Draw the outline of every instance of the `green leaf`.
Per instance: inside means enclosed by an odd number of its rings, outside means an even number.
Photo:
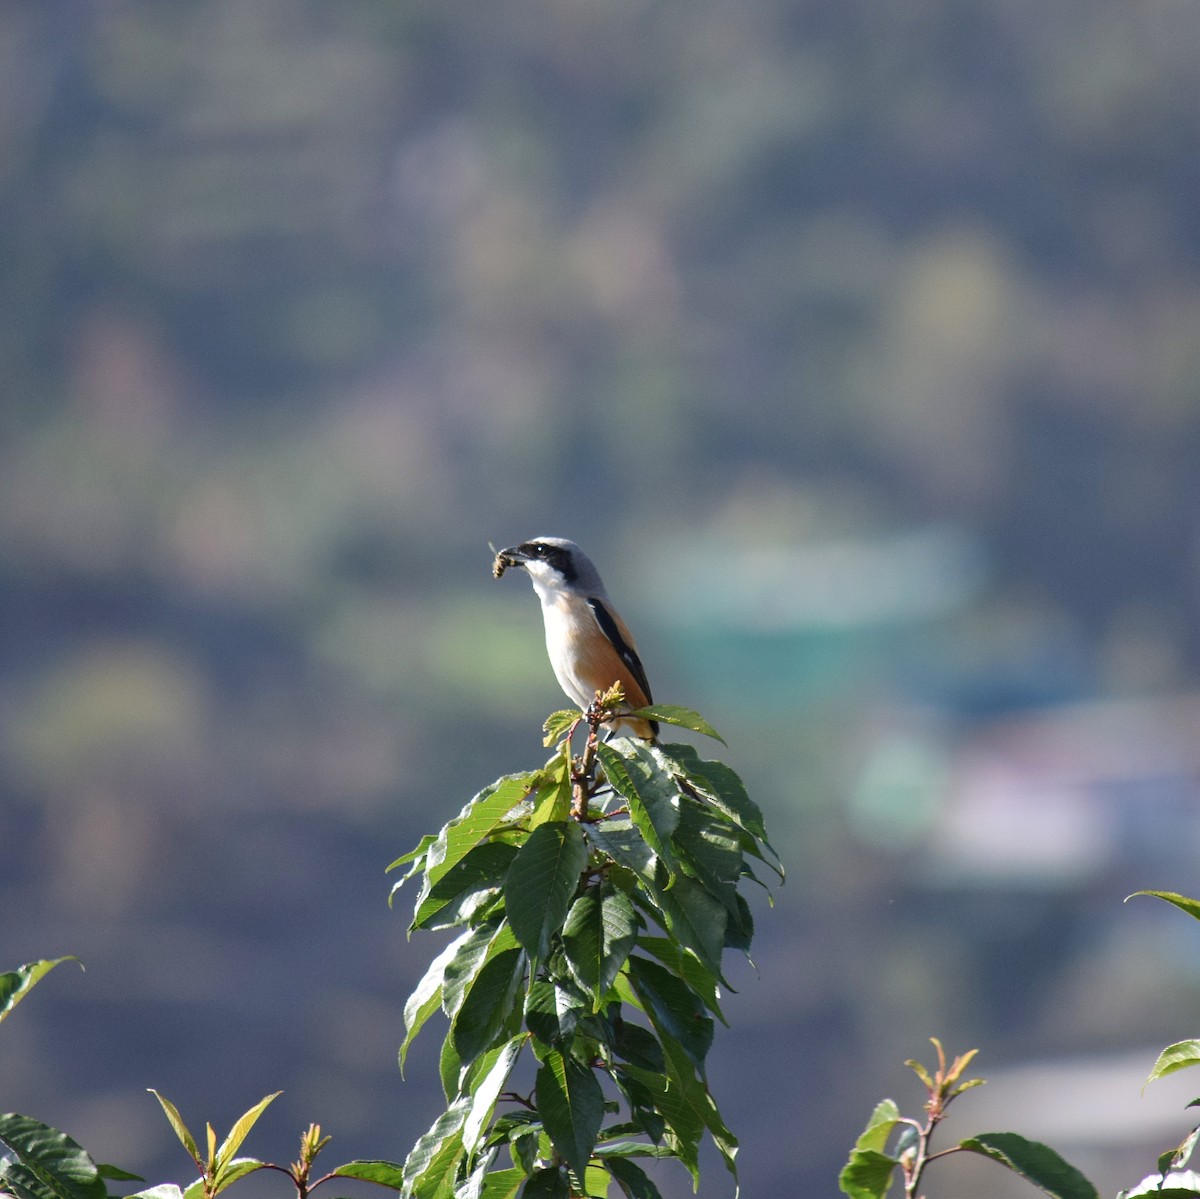
[[[655,889],[655,898],[668,932],[684,947],[693,951],[708,970],[719,979],[728,917],[724,906],[710,895],[701,884],[686,875],[677,875],[673,885],[666,891]]]
[[[427,1132],[418,1139],[406,1160],[403,1169],[403,1193],[407,1195],[418,1193],[423,1198],[448,1194],[456,1170],[465,1153],[462,1138],[462,1128],[471,1108],[471,1100],[468,1096],[459,1098],[441,1114]]]
[[[688,1170],[697,1186],[699,1181],[699,1145],[705,1129],[703,1116],[681,1091],[676,1082],[661,1074],[630,1065],[622,1068],[617,1075],[637,1082],[643,1095],[637,1096],[639,1107],[630,1106],[639,1118],[645,1118],[639,1108],[643,1104],[649,1104],[653,1115],[662,1118],[670,1134],[672,1149],[677,1157]],[[629,1093],[627,1080],[624,1088]]]
[[[692,952],[670,938],[644,935],[638,937],[637,947],[650,954],[675,974],[682,978],[696,993],[708,1008],[724,1025],[729,1026],[720,1007],[719,998],[718,977]]]
[[[452,1019],[460,1008],[470,985],[475,979],[485,962],[503,949],[514,948],[516,943],[507,924],[503,925],[507,934],[502,944],[497,944],[497,930],[502,926],[496,922],[488,922],[473,929],[463,941],[457,955],[446,965],[442,988],[442,1008]]]
[[[989,1158],[1007,1167],[1055,1199],[1099,1199],[1096,1189],[1081,1173],[1048,1147],[1010,1132],[981,1133],[960,1142],[960,1148]]]
[[[564,980],[537,981],[531,984],[527,992],[524,1012],[526,1027],[545,1045],[561,1046],[562,1042],[570,1040],[580,1019],[590,1010],[584,997]]]
[[[590,992],[597,1006],[609,989],[633,946],[638,932],[638,919],[632,903],[624,893],[607,884],[587,891],[571,905],[563,928],[562,939],[567,962],[572,974],[581,987]]]
[[[570,741],[563,741],[557,754],[548,763],[543,773],[546,781],[539,789],[535,798],[534,811],[528,822],[528,828],[532,830],[546,823],[566,821],[570,815],[572,803],[572,764]]]
[[[11,1151],[12,1159],[0,1158],[0,1189],[24,1192],[32,1199],[106,1199],[106,1188],[92,1159],[80,1145],[64,1133],[32,1118],[14,1113],[0,1114],[0,1141]]]
[[[656,962],[634,954],[629,960],[629,979],[634,990],[661,1039],[671,1038],[680,1044],[697,1069],[702,1070],[705,1058],[713,1040],[714,1027],[712,1019],[706,1015],[702,1001],[685,982]]]
[[[430,883],[434,884],[451,870],[486,836],[502,824],[513,809],[529,796],[540,772],[524,772],[503,777],[480,792],[441,831],[428,852],[425,869]]]
[[[525,957],[520,948],[510,948],[498,953],[487,961],[471,985],[452,1024],[450,1039],[464,1069],[470,1067],[479,1056],[489,1048],[511,1015],[520,985],[524,977]]]
[[[604,1097],[599,1082],[590,1068],[556,1050],[550,1050],[537,1074],[535,1088],[537,1105],[546,1131],[557,1152],[581,1182],[599,1135],[604,1113]]]
[[[124,1181],[145,1182],[144,1178],[107,1163],[97,1163],[96,1167],[99,1174],[102,1178],[113,1181]]]
[[[150,1087],[149,1091],[157,1099],[182,1145],[199,1167],[203,1168],[204,1160],[199,1151],[195,1141],[175,1106],[157,1091]]]
[[[543,745],[548,747],[556,742],[570,731],[575,724],[582,718],[582,713],[576,709],[567,709],[553,712],[547,718],[543,725],[544,736]]]
[[[184,1191],[176,1184],[166,1183],[154,1186],[135,1193],[126,1197],[126,1199],[184,1199]]]
[[[726,745],[724,738],[698,713],[688,708],[672,705],[652,705],[632,712],[632,715],[701,733]]]
[[[472,1105],[463,1128],[463,1143],[468,1156],[474,1153],[484,1130],[491,1119],[495,1106],[526,1039],[523,1035],[510,1040],[487,1056],[485,1070],[478,1085],[472,1089]]]
[[[654,884],[657,859],[645,839],[628,816],[623,815],[598,822],[589,826],[587,835],[592,844],[615,862],[648,884]]]
[[[247,1111],[237,1120],[217,1152],[214,1164],[218,1175],[229,1165],[248,1134],[263,1112],[282,1092],[276,1092],[265,1097]]]
[[[648,747],[630,738],[620,738],[610,743],[598,743],[597,756],[608,782],[627,804],[633,822],[655,854],[673,874],[677,866],[671,844],[671,837],[679,823],[678,795],[670,775],[664,771]]]
[[[479,1199],[515,1199],[526,1179],[525,1172],[518,1168],[514,1167],[489,1173],[484,1179],[479,1195]]]
[[[876,1149],[856,1149],[851,1152],[849,1160],[840,1173],[838,1180],[840,1191],[851,1199],[884,1199],[891,1185],[893,1172],[900,1164],[898,1160]]]
[[[1200,1064],[1200,1040],[1191,1039],[1175,1043],[1162,1050],[1150,1074],[1143,1085],[1143,1089],[1152,1082],[1184,1068]]]
[[[265,1163],[257,1159],[241,1157],[231,1159],[224,1163],[217,1175],[212,1185],[212,1194],[218,1194],[240,1179],[256,1171],[264,1168]]]
[[[612,1157],[605,1155],[605,1165],[627,1199],[663,1199],[656,1186],[640,1167],[630,1160],[620,1157]]]
[[[738,1141],[725,1124],[705,1082],[693,1072],[693,1061],[680,1044],[664,1039],[663,1045],[670,1088],[674,1090],[677,1104],[688,1106],[706,1127],[728,1170],[736,1181],[737,1175],[735,1159],[738,1151]]]
[[[587,861],[587,847],[583,831],[575,821],[545,823],[533,830],[513,861],[505,882],[504,891],[508,919],[518,940],[535,960],[542,961],[548,955],[552,938],[563,926],[571,899]]]
[[[679,773],[700,799],[706,802],[768,850],[777,863],[779,857],[768,840],[761,811],[748,794],[742,780],[730,767],[719,761],[702,759],[692,746],[675,743],[657,745],[651,752],[657,753],[668,769]],[[754,855],[765,861],[761,852],[756,847]],[[773,866],[782,877],[782,872],[778,866]]]
[[[441,1005],[444,976],[447,965],[457,957],[465,942],[476,935],[477,930],[468,929],[444,947],[430,965],[425,974],[406,1001],[404,1011],[405,1036],[399,1052],[399,1067],[403,1076],[408,1049],[417,1034],[428,1019]]]
[[[431,884],[427,875],[426,885],[418,899],[411,928],[438,929],[465,923],[493,896],[499,892],[507,872],[517,853],[515,846],[506,843],[493,841],[474,846],[448,871]]]
[[[396,859],[387,866],[386,871],[389,872],[407,863],[412,863],[410,869],[393,885],[389,901],[389,907],[394,897],[405,882],[424,869],[427,852],[438,838],[432,834],[426,834],[414,849]]]
[[[649,1030],[625,1020],[618,1018],[612,1045],[613,1052],[619,1057],[630,1064],[661,1073],[665,1072],[665,1060],[659,1039]]]
[[[570,1186],[564,1173],[559,1167],[547,1167],[536,1170],[529,1177],[521,1193],[521,1199],[570,1199]]]
[[[1174,892],[1151,890],[1139,890],[1126,897],[1125,903],[1132,898],[1140,896],[1146,896],[1158,898],[1178,908],[1194,918],[1200,920],[1200,900],[1193,899]]]
[[[0,974],[0,1023],[4,1020],[17,1005],[42,978],[57,966],[66,961],[79,961],[76,957],[69,955],[51,960],[40,960],[20,965],[16,970]]]
[[[874,1109],[863,1132],[856,1141],[856,1149],[867,1149],[884,1150],[891,1134],[901,1117],[897,1105],[890,1099],[883,1099]]]
[[[394,1162],[378,1160],[356,1160],[341,1165],[330,1171],[334,1176],[352,1178],[381,1185],[399,1191],[403,1186],[403,1166]]]

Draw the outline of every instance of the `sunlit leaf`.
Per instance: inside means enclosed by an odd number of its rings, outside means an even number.
[[[623,738],[612,744],[600,743],[597,748],[597,755],[609,783],[627,803],[632,820],[658,858],[673,872],[678,868],[671,845],[671,837],[679,822],[677,792],[670,777],[661,767],[648,748],[632,739]]]
[[[570,1193],[569,1183],[563,1170],[557,1167],[546,1167],[534,1171],[529,1177],[521,1193],[521,1199],[569,1199]]]
[[[431,884],[435,884],[459,862],[488,834],[504,822],[505,817],[528,796],[539,772],[526,772],[503,777],[482,791],[465,806],[460,814],[443,828],[428,851],[425,870]]]
[[[471,1108],[463,1127],[463,1144],[468,1155],[474,1153],[484,1130],[490,1120],[499,1096],[526,1040],[523,1035],[512,1039],[488,1055],[487,1066],[478,1085],[473,1088]]]
[[[200,1166],[203,1162],[195,1141],[175,1106],[167,1099],[151,1087],[149,1092],[154,1095],[160,1104],[178,1138],[193,1160]]]
[[[215,1163],[218,1173],[230,1162],[263,1112],[282,1092],[276,1092],[265,1097],[242,1115],[235,1123],[230,1132],[216,1153]]]
[[[1009,1168],[1055,1199],[1099,1199],[1096,1189],[1077,1169],[1069,1164],[1056,1152],[1043,1144],[1028,1140],[1012,1132],[994,1132],[979,1134],[959,1142],[962,1149],[980,1154]]]
[[[265,1167],[265,1163],[257,1159],[242,1157],[229,1159],[222,1165],[212,1186],[212,1194],[216,1195],[222,1192],[240,1179]]]
[[[603,1093],[593,1071],[573,1058],[552,1049],[537,1074],[535,1089],[538,1108],[545,1128],[556,1150],[578,1179],[582,1180],[599,1135],[604,1113]]]
[[[653,705],[633,711],[632,715],[694,731],[726,744],[723,738],[700,714],[688,708],[672,705]]]
[[[330,1172],[335,1176],[352,1178],[377,1184],[399,1191],[403,1185],[403,1166],[394,1162],[378,1160],[357,1160],[340,1165]]]
[[[1194,918],[1200,920],[1200,900],[1193,899],[1174,892],[1151,890],[1139,890],[1126,897],[1126,902],[1133,897],[1146,896],[1158,898],[1178,908]]]
[[[106,1188],[92,1159],[80,1145],[64,1133],[34,1119],[14,1113],[0,1114],[0,1140],[10,1153],[0,1158],[0,1189],[26,1193],[29,1199],[40,1199],[44,1194],[52,1199],[106,1199]]]
[[[452,1177],[465,1152],[462,1140],[462,1129],[471,1107],[471,1097],[461,1097],[449,1106],[417,1141],[406,1159],[403,1169],[403,1189],[406,1194],[418,1193],[423,1196],[436,1194],[446,1179]]]
[[[575,821],[549,822],[534,829],[513,862],[505,882],[504,891],[508,919],[518,940],[536,960],[544,960],[549,952],[552,936],[562,928],[571,899],[587,861],[587,847],[582,829]]]
[[[680,1044],[698,1069],[702,1070],[706,1055],[712,1043],[714,1030],[713,1020],[705,1013],[702,1001],[682,980],[654,961],[633,954],[629,960],[629,980],[661,1038],[670,1037]]]
[[[569,732],[574,725],[582,719],[582,713],[577,709],[567,709],[553,712],[548,716],[543,725],[544,737],[543,744],[548,748]]]
[[[20,965],[16,970],[0,974],[0,1023],[4,1020],[18,1004],[46,974],[62,963],[68,961],[79,961],[76,957],[69,955],[51,960],[40,960]]]
[[[1182,1069],[1200,1064],[1200,1040],[1191,1039],[1175,1043],[1162,1050],[1143,1086]]]
[[[638,918],[631,902],[625,894],[609,885],[587,890],[571,906],[562,931],[563,944],[568,965],[580,986],[591,993],[597,1004],[610,987],[633,946],[638,930]]]
[[[447,944],[435,958],[418,984],[406,1001],[404,1010],[405,1036],[399,1052],[399,1063],[402,1076],[404,1069],[408,1050],[414,1038],[428,1019],[441,1005],[445,967],[457,957],[464,943],[475,934],[476,930],[469,929]]]
[[[446,873],[431,885],[427,885],[419,898],[411,927],[433,929],[450,927],[465,922],[490,898],[499,893],[508,869],[517,853],[515,845],[493,841],[474,846]]]
[[[451,1040],[463,1068],[470,1066],[482,1053],[490,1047],[508,1019],[524,976],[525,955],[520,948],[511,948],[498,953],[487,961],[470,986],[451,1028]]]
[[[640,1167],[628,1159],[619,1157],[606,1157],[605,1164],[626,1199],[662,1199],[660,1192],[652,1181]]]
[[[538,981],[531,984],[526,995],[525,1022],[528,1028],[543,1044],[557,1046],[572,1037],[580,1019],[591,1011],[586,997],[564,979]]]

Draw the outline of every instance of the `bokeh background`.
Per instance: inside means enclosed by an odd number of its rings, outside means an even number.
[[[248,1148],[287,1161],[303,1123],[321,1121],[337,1157],[401,1157],[439,1109],[433,1032],[397,1074],[402,1002],[440,942],[405,938],[408,899],[389,912],[386,865],[498,774],[541,762],[540,719],[562,703],[543,655],[538,607],[522,578],[490,579],[488,546],[553,532],[585,544],[635,629],[659,699],[700,708],[724,733],[791,871],[773,910],[758,898],[757,970],[738,964],[711,1081],[743,1146],[744,1195],[834,1195],[836,1172],[877,1098],[921,1101],[903,1059],[978,1045],[989,1086],[961,1101],[958,1134],[1001,1127],[1048,1139],[1111,1193],[1138,1180],[1189,1127],[1183,1106],[1200,1085],[1139,1087],[1160,1046],[1198,1031],[1200,940],[1185,917],[1150,900],[1120,902],[1139,886],[1197,892],[1200,842],[1200,9],[1193,0],[443,0],[7,0],[0,8],[0,937],[3,965],[74,952],[0,1035],[0,1105],[57,1124],[104,1158],[158,1180],[190,1177],[147,1086],[171,1096],[192,1124],[222,1124],[281,1087]],[[930,1197],[1028,1194],[979,1161],[930,1174]],[[667,1199],[691,1193],[683,1171],[660,1177]],[[701,1193],[732,1193],[711,1157]]]

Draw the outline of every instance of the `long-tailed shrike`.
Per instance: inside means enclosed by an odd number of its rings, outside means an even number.
[[[610,602],[597,569],[576,543],[561,537],[540,537],[498,552],[492,570],[498,579],[509,565],[525,569],[541,602],[548,654],[555,676],[566,695],[585,712],[599,693],[619,682],[630,709],[644,708],[653,702],[646,675],[629,630]],[[650,740],[657,738],[658,723],[640,719],[626,719],[614,723],[627,726],[637,736]]]

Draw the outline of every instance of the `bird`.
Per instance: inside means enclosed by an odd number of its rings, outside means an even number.
[[[525,570],[541,603],[548,656],[557,680],[567,697],[585,712],[600,693],[619,683],[629,707],[636,710],[653,704],[650,687],[632,635],[610,600],[596,566],[575,542],[561,537],[539,537],[499,551],[494,558],[493,573],[498,579],[510,565]],[[658,722],[637,717],[614,721],[614,728],[628,727],[637,737],[653,742],[658,737]]]

